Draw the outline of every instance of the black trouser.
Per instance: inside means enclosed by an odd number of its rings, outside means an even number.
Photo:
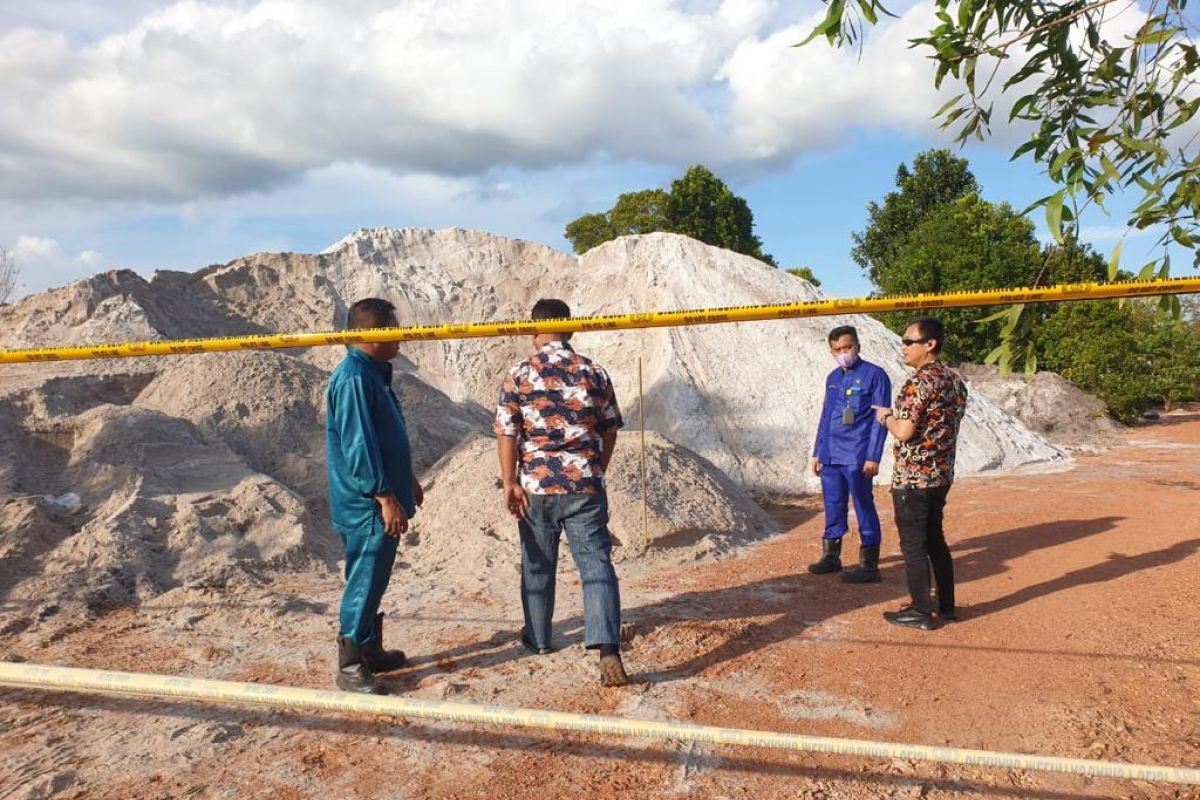
[[[943,512],[950,485],[935,488],[913,489],[894,488],[892,492],[896,524],[906,567],[907,583],[911,598],[913,610],[927,615],[933,611],[930,588],[930,565],[937,590],[939,611],[952,612],[954,608],[954,583],[952,558],[943,531]]]

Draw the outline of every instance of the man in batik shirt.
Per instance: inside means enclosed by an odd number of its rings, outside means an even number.
[[[600,682],[606,686],[622,686],[628,681],[619,655],[620,609],[618,581],[611,560],[611,537],[607,526],[609,517],[604,478],[623,421],[609,377],[602,368],[577,353],[569,346],[570,333],[547,333],[534,336],[535,353],[508,373],[500,393],[494,424],[506,506],[519,523],[522,569],[521,593],[524,616],[521,643],[536,654],[550,653],[558,551],[561,534],[564,530],[583,585],[585,648],[600,650]],[[532,320],[569,318],[570,309],[562,300],[544,299],[534,304]]]
[[[916,370],[900,390],[895,411],[885,406],[875,406],[877,419],[896,438],[892,493],[895,515],[912,604],[897,612],[884,612],[885,619],[892,624],[929,630],[937,626],[930,588],[930,566],[937,588],[937,616],[944,622],[956,619],[952,560],[943,529],[943,511],[953,479],[958,433],[969,395],[961,378],[937,359],[946,337],[943,323],[931,317],[918,317],[909,324],[902,338],[904,362]]]

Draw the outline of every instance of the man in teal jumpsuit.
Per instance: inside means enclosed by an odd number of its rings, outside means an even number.
[[[331,376],[326,394],[327,408],[326,430],[331,522],[345,546],[345,588],[341,599],[337,687],[351,692],[386,694],[386,689],[374,673],[397,669],[405,663],[404,653],[383,648],[381,601],[390,579],[399,542],[424,495],[413,473],[410,446],[402,410],[391,386],[393,371],[391,360],[398,354],[398,342],[354,344]],[[348,326],[351,330],[399,326],[393,305],[386,300],[371,298],[357,301],[349,311]]]

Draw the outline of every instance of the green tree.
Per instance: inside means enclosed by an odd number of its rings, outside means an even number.
[[[565,230],[565,237],[571,242],[575,252],[581,254],[617,236],[613,232],[610,219],[608,213],[593,213],[583,215],[569,223]]]
[[[902,163],[897,169],[895,180],[897,190],[886,195],[881,206],[873,201],[868,204],[868,224],[865,231],[853,233],[854,246],[850,254],[875,285],[882,287],[889,271],[899,252],[917,228],[932,211],[950,202],[981,190],[965,159],[955,157],[948,150],[938,149],[919,153],[914,159],[912,169]]]
[[[620,195],[608,215],[612,235],[608,238],[615,238],[619,236],[649,233],[666,230],[668,218],[667,214],[668,194],[660,189],[649,189]]]
[[[1186,322],[1162,318],[1147,301],[1102,301],[1064,304],[1038,328],[1039,347],[1044,365],[1104,400],[1113,416],[1124,422],[1133,421],[1146,409],[1200,399],[1200,332]]]
[[[972,194],[935,206],[905,240],[886,269],[880,271],[878,286],[886,294],[939,293],[943,292],[1000,288],[1030,284],[1035,280],[1042,263],[1042,257],[1032,224],[1006,204],[994,204]],[[968,361],[983,362],[994,348],[1004,321],[998,317],[981,325],[980,321],[1001,308],[947,309],[940,314],[952,334],[948,336],[943,356],[950,362]],[[884,322],[897,332],[902,332],[909,315],[884,314]]]
[[[815,275],[810,267],[806,266],[791,268],[784,270],[789,274],[796,276],[808,282],[815,287],[820,287],[821,282]]]
[[[1197,29],[1185,16],[1186,0],[1156,0],[1147,10],[1110,0],[1069,0],[1063,3],[1028,0],[935,0],[937,21],[928,34],[910,41],[927,52],[936,68],[931,80],[938,88],[949,76],[963,91],[937,111],[944,128],[955,128],[958,141],[989,136],[995,94],[1014,93],[1009,120],[1021,119],[1032,132],[1012,157],[1028,156],[1042,166],[1060,189],[1034,205],[1044,207],[1051,234],[1062,241],[1065,227],[1088,204],[1102,205],[1111,194],[1129,189],[1142,191],[1141,201],[1126,218],[1130,228],[1162,227],[1162,244],[1172,240],[1194,251],[1200,241],[1200,159],[1183,127],[1200,109],[1200,56],[1193,38]],[[802,44],[822,36],[835,47],[862,41],[863,29],[887,13],[880,0],[826,0],[827,14]],[[1129,15],[1139,26],[1131,37],[1122,26],[1106,25],[1116,14]],[[1165,256],[1155,264],[1166,273]]]
[[[713,245],[749,255],[774,265],[774,258],[762,252],[760,239],[753,233],[754,224],[753,215],[746,201],[732,192],[727,185],[704,166],[691,166],[683,176],[673,182],[669,192],[658,189],[650,189],[621,195],[610,211],[600,214],[586,214],[568,224],[565,235],[577,253],[582,253],[604,242],[623,235],[662,231],[682,234]]]
[[[1116,301],[1063,304],[1038,330],[1042,365],[1060,374],[1086,391],[1097,395],[1105,402],[1113,416],[1124,422],[1133,421],[1139,413],[1157,403],[1151,365],[1142,352],[1142,339],[1147,326],[1140,324],[1133,304],[1122,305]]]

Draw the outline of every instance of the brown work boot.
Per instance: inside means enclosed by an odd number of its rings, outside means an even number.
[[[617,687],[627,685],[629,681],[619,654],[602,655],[599,662],[600,670],[600,684],[605,687]]]

